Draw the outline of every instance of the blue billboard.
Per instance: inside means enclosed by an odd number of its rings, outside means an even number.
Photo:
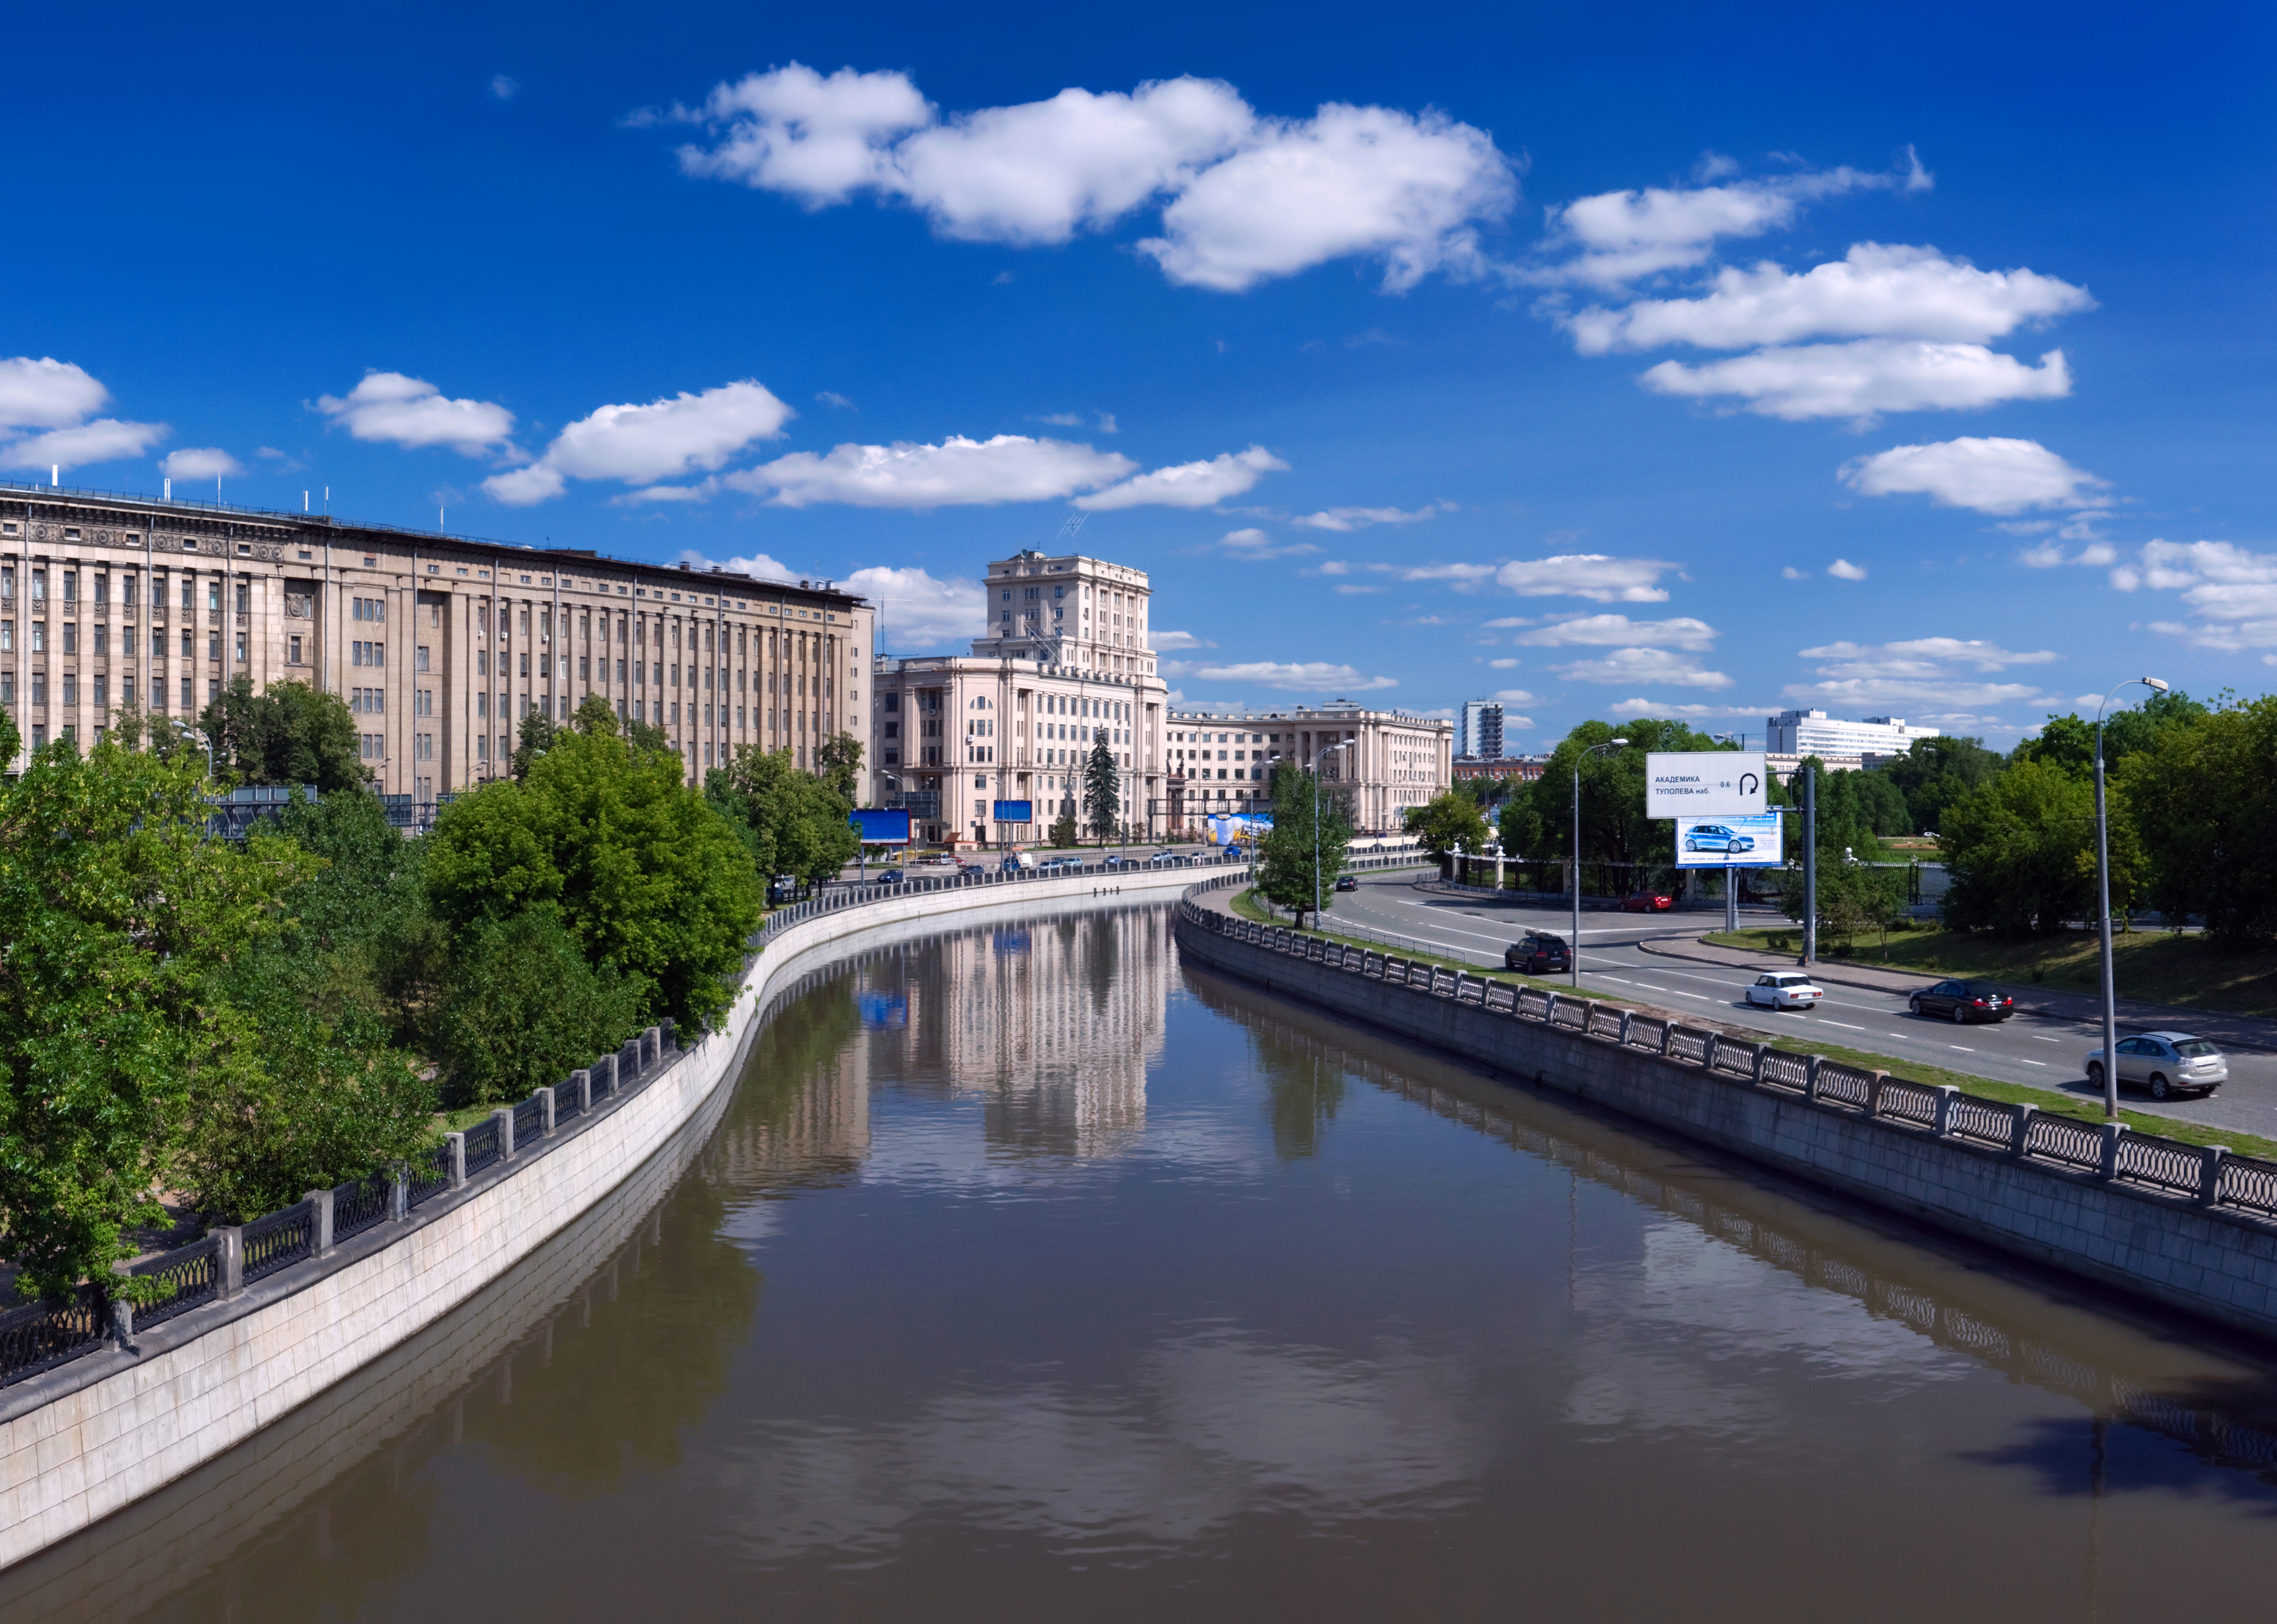
[[[997,822],[1026,824],[1034,821],[1032,802],[1029,800],[1012,800],[998,799],[993,803],[993,820]]]
[[[849,821],[863,845],[908,845],[911,842],[910,812],[904,809],[856,809],[849,813]]]

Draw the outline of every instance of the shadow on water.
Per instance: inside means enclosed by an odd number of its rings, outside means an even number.
[[[2156,1439],[2160,1448],[2128,1452],[2123,1487],[2220,1494],[2277,1515],[2277,1369],[2266,1350],[2220,1329],[2159,1315],[2068,1278],[2022,1267],[1874,1211],[1717,1157],[1698,1147],[1449,1060],[1420,1067],[1414,1053],[1358,1026],[1324,1018],[1238,980],[1190,964],[1182,974],[1202,1002],[1246,1025],[1270,1086],[1276,1143],[1285,1154],[1309,1154],[1335,1105],[1326,1078],[1349,1075],[1685,1224],[1807,1285],[1856,1300],[1869,1314],[2024,1384],[2077,1401],[2081,1417],[2030,1421],[2014,1442],[1964,1457],[1976,1464],[2024,1469],[2044,1493],[2085,1496],[2113,1491],[2106,1457],[2112,1425]],[[2137,1357],[2114,1361],[2114,1342]]]

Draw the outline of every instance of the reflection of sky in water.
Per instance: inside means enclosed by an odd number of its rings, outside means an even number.
[[[1390,1347],[1364,1361],[1268,1342],[1215,1327],[1178,1335],[1138,1356],[1129,1384],[1113,1393],[1084,1394],[1048,1382],[992,1391],[956,1390],[931,1399],[908,1421],[860,1429],[777,1419],[758,1424],[719,1460],[720,1492],[737,1506],[743,1545],[758,1560],[781,1560],[822,1551],[877,1552],[925,1515],[948,1512],[970,1525],[1069,1544],[1165,1545],[1192,1540],[1213,1524],[1246,1512],[1280,1508],[1317,1518],[1449,1510],[1467,1498],[1490,1453],[1469,1398],[1470,1376],[1452,1363]]]

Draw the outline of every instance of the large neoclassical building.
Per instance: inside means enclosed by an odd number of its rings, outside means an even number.
[[[1118,763],[1124,819],[1142,831],[1165,827],[1164,722],[1167,690],[1148,639],[1151,591],[1146,572],[1078,554],[1050,556],[1032,550],[986,566],[986,625],[968,654],[876,660],[870,723],[874,804],[908,806],[918,838],[994,842],[1033,840],[1062,812],[1082,816],[1082,763],[1098,737],[1105,737]],[[1032,822],[1000,822],[994,815],[1000,801],[1030,803]]]
[[[821,741],[843,729],[869,747],[872,606],[821,581],[780,582],[331,520],[328,517],[0,484],[0,698],[29,749],[67,736],[91,743],[130,705],[160,726],[190,726],[226,680],[300,680],[343,695],[359,721],[362,756],[382,793],[412,809],[504,772],[522,716],[536,712],[565,720],[588,695],[599,694],[621,715],[663,728],[695,779],[745,743],[790,750],[803,767]]]

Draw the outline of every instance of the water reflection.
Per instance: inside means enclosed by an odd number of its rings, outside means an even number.
[[[15,1618],[426,1619],[434,1613],[581,1619],[727,1610],[800,1617],[1252,1615],[1298,1605],[1330,1618],[1535,1609],[1551,1616],[2074,1616],[2213,1605],[2258,1574],[2262,1521],[2277,1502],[2277,1385],[2258,1357],[2053,1280],[2039,1279],[1550,1099],[1520,1092],[1177,963],[1165,909],[1014,921],[902,940],[798,978],[683,1175],[626,1197],[354,1391],[308,1409],[148,1507],[0,1579],[0,1610]]]

